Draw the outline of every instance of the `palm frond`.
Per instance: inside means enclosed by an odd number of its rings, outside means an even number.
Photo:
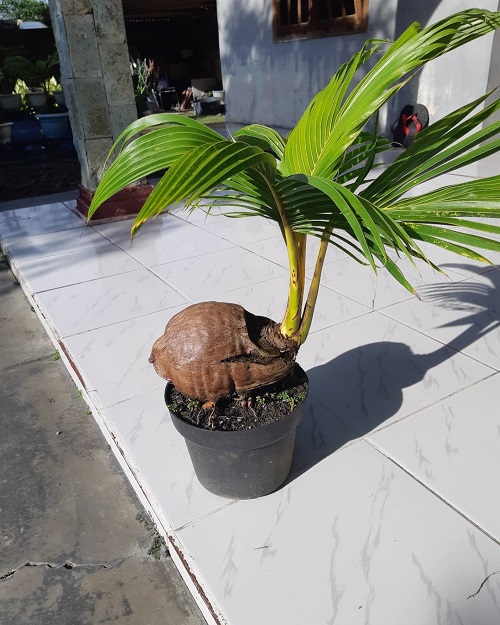
[[[449,185],[419,196],[400,199],[383,210],[395,219],[403,221],[425,221],[429,223],[434,223],[438,220],[462,217],[487,217],[496,218],[500,217],[500,175],[474,180],[454,185]]]
[[[385,53],[382,57],[352,90],[339,108],[339,101],[347,92],[355,72],[380,48],[380,42],[369,42],[346,64],[336,73],[329,85],[314,98],[294,130],[290,133],[284,154],[282,172],[286,175],[301,173],[327,178],[335,174],[347,149],[351,146],[369,119],[404,83],[404,77],[431,60],[500,26],[500,15],[477,9],[469,9],[455,14],[422,30],[418,24],[412,24]]]
[[[250,145],[255,145],[265,150],[270,150],[280,161],[282,158],[286,143],[284,139],[277,131],[262,125],[257,124],[253,124],[242,128],[233,133],[233,137],[237,140],[241,140]]]
[[[251,167],[266,163],[275,167],[275,160],[273,156],[264,152],[259,148],[236,142],[223,141],[207,144],[189,151],[176,160],[157,185],[143,206],[132,227],[132,233],[136,232],[146,220],[161,213],[171,204],[183,201],[192,202],[214,188],[223,183],[232,176]]]
[[[155,172],[171,167],[181,156],[201,146],[211,145],[225,141],[219,134],[212,135],[199,132],[199,128],[182,125],[175,125],[168,127],[162,127],[140,136],[125,147],[114,161],[102,179],[95,194],[89,209],[88,220],[93,215],[98,206],[124,187]]]
[[[487,98],[489,93],[473,102],[453,112],[430,126],[417,135],[415,142],[404,152],[375,180],[361,192],[362,196],[380,206],[389,205],[417,185],[482,159],[498,151],[500,147],[500,142],[497,138],[500,128],[500,121],[474,132],[476,128],[481,126],[487,118],[500,109],[500,98],[468,119],[464,119]]]

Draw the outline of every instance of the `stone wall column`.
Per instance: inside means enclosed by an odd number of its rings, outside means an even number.
[[[49,0],[49,4],[54,34],[60,58],[61,80],[70,117],[75,147],[80,161],[82,173],[82,187],[91,194],[95,190],[104,160],[113,142],[125,127],[137,118],[129,59],[122,4],[121,0]]]

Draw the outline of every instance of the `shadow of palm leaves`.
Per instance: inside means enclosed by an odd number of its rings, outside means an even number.
[[[441,340],[441,345],[431,353],[415,354],[408,345],[398,342],[384,341],[358,346],[346,352],[329,362],[308,371],[312,394],[321,389],[321,401],[307,400],[305,414],[297,433],[297,445],[291,480],[347,443],[369,433],[399,412],[403,404],[404,390],[418,384],[422,386],[417,411],[443,397],[439,389],[442,374],[432,375],[432,370],[500,327],[500,272],[491,271],[487,277],[491,284],[471,279],[458,283],[434,284],[418,289],[423,301],[430,303],[438,309],[446,309],[459,313],[437,328],[433,339],[439,341],[439,328],[464,328],[450,340]],[[453,367],[464,388],[470,384],[467,372],[457,362]],[[498,369],[500,369],[500,348],[498,354]]]

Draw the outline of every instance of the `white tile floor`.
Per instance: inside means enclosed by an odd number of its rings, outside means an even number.
[[[287,287],[286,254],[273,224],[194,215],[163,216],[148,224],[131,245],[126,221],[86,229],[64,202],[0,212],[0,238],[25,291],[42,316],[67,363],[73,362],[96,416],[104,422],[136,481],[134,485],[183,555],[176,558],[185,577],[199,584],[197,598],[208,621],[240,625],[347,625],[361,623],[376,625],[500,624],[500,318],[498,290],[500,272],[439,252],[434,257],[448,266],[449,280],[427,271],[414,278],[423,301],[416,300],[382,273],[376,281],[371,272],[337,254],[329,256],[312,333],[298,357],[310,376],[311,390],[298,432],[293,469],[287,484],[275,493],[254,501],[228,501],[205,492],[194,476],[183,440],[173,427],[163,403],[163,383],[147,361],[151,346],[170,317],[189,303],[209,299],[240,302],[253,312],[279,318],[284,308]],[[464,175],[446,179],[460,182]]]

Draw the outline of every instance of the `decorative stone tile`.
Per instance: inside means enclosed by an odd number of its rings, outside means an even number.
[[[92,0],[57,0],[61,7],[62,13],[69,15],[83,15],[92,13]]]
[[[84,138],[88,140],[105,137],[111,137],[111,123],[109,117],[108,105],[103,80],[101,77],[97,78],[81,78],[79,77],[74,79],[75,93],[78,103],[78,107]]]
[[[65,338],[64,343],[77,367],[86,383],[87,390],[91,391],[98,405],[106,407],[149,392],[164,387],[165,383],[154,371],[153,367],[148,361],[153,343],[164,331],[165,325],[172,316],[184,308],[184,306],[161,311],[142,317],[126,321]]]
[[[500,578],[499,574],[500,546],[485,535],[381,454],[362,441],[351,445],[325,459],[273,494],[255,500],[238,502],[187,526],[177,533],[178,542],[189,555],[188,564],[230,625],[260,625],[319,623],[370,623],[374,625],[399,624],[417,625],[436,623],[495,623],[500,616]]]
[[[77,150],[78,151],[78,147],[77,140],[83,140],[84,134],[81,115],[77,98],[75,86],[75,80],[71,77],[66,77],[62,76],[61,81],[64,92],[65,99],[69,113],[74,145]],[[82,156],[79,157],[80,163],[82,162]],[[82,152],[78,152],[81,156]]]
[[[126,37],[122,4],[122,0],[99,0],[93,3],[93,12],[95,23],[96,35],[100,43],[101,42],[126,43]]]
[[[110,116],[112,137],[113,141],[117,140],[120,135],[127,126],[137,119],[137,110],[135,104],[130,105],[122,105],[110,107]]]
[[[187,262],[183,260],[154,266],[154,271],[164,280],[192,301],[203,301],[207,299],[212,299],[221,293],[241,287],[249,286],[284,274],[285,270],[281,267],[258,257],[240,248],[233,247],[229,249],[193,257]]]
[[[170,215],[162,215],[157,218],[146,223],[137,235],[132,239],[130,231],[133,222],[129,220],[99,225],[95,228],[107,238],[140,262],[151,267],[169,262],[196,257],[201,255],[228,249],[232,247],[231,243],[207,232],[196,226]]]
[[[77,150],[81,149],[85,150],[86,158],[85,165],[82,169],[82,183],[88,190],[95,190],[99,181],[103,163],[112,146],[112,138],[110,136],[106,138],[83,140],[85,141],[75,140],[75,146]]]
[[[187,300],[146,269],[139,270],[43,292],[35,297],[47,318],[50,318],[52,326],[61,337],[77,334],[123,321],[144,316],[157,311],[188,304]]]
[[[111,107],[126,106],[135,105],[133,87],[127,45],[122,41],[118,43],[102,43],[99,47],[103,72],[104,83],[108,105]],[[135,110],[134,120],[138,117]]]
[[[394,422],[441,399],[490,376],[494,370],[377,312],[373,312],[311,334],[299,351],[298,362],[308,373],[311,385],[310,394],[327,406],[340,418],[362,435]]]
[[[369,440],[388,456],[464,515],[496,539],[500,541],[500,520],[498,512],[498,476],[500,472],[500,382],[499,373],[489,378],[405,419],[399,423],[370,435]]]

